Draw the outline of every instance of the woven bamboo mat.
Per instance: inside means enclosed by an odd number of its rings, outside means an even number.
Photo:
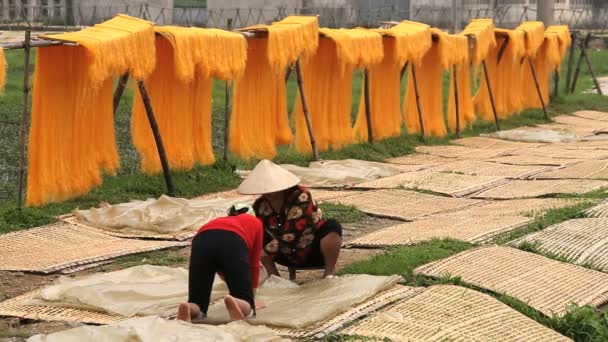
[[[421,167],[421,169],[426,168],[437,165],[439,165],[453,161],[453,158],[448,158],[427,154],[415,153],[413,154],[389,159],[388,162],[393,164],[404,165],[412,165]]]
[[[563,166],[568,165],[584,159],[573,159],[555,158],[548,156],[521,155],[510,155],[508,156],[502,156],[494,158],[488,159],[486,161],[510,165],[530,165],[553,166]]]
[[[575,264],[584,265],[589,265],[607,272],[608,268],[608,219],[604,218],[585,218],[571,220],[549,227],[539,232],[528,235],[513,242],[513,245],[518,246],[524,242],[535,243],[541,251],[546,252],[563,257]]]
[[[430,191],[457,197],[465,196],[472,193],[495,186],[506,181],[505,177],[487,176],[480,176],[464,175],[452,173],[438,173],[426,171],[419,171],[417,172],[405,173],[372,181],[359,184],[354,188],[367,189],[379,189],[402,188]]]
[[[195,199],[207,200],[223,198],[226,199],[243,197],[243,195],[238,194],[235,188],[234,190],[230,190],[219,192],[207,194],[196,197]]]
[[[481,213],[476,216],[468,216],[447,214],[438,216],[434,216],[424,219],[397,225],[368,234],[358,238],[348,244],[349,247],[359,247],[374,248],[411,245],[435,239],[448,238],[475,243],[487,242],[497,235],[521,227],[530,222],[532,218],[521,216],[495,216]]]
[[[337,198],[344,198],[353,196],[361,194],[364,191],[356,190],[328,190],[315,189],[311,190],[312,199],[320,202],[327,202]]]
[[[471,148],[463,146],[453,145],[447,146],[420,146],[416,148],[416,152],[426,154],[449,158],[457,158],[469,160],[481,160],[496,157],[507,153],[514,150],[513,148],[501,149],[483,149]]]
[[[573,125],[562,123],[551,123],[549,124],[541,124],[536,126],[537,128],[542,129],[547,129],[560,132],[563,132],[564,137],[570,135],[574,135],[573,139],[578,139],[595,134],[598,128],[587,126],[583,126]],[[569,139],[567,137],[564,141]]]
[[[600,160],[608,158],[608,150],[598,149],[576,149],[560,147],[559,144],[555,146],[551,145],[549,146],[543,146],[535,148],[522,149],[509,153],[509,155],[529,156],[538,157],[547,157],[560,159],[593,160]]]
[[[581,111],[578,111],[572,114],[576,116],[587,119],[601,121],[608,121],[608,113],[604,112],[594,111],[585,110]]]
[[[531,143],[511,141],[492,138],[488,137],[478,136],[476,137],[470,137],[453,140],[452,139],[451,143],[462,146],[470,148],[479,149],[494,149],[503,150],[524,148],[535,147],[542,145],[541,143]]]
[[[535,176],[534,178],[541,179],[608,179],[608,161],[592,160],[587,160],[570,165],[565,167],[544,172]]]
[[[553,118],[553,121],[559,124],[570,125],[570,126],[579,127],[589,128],[597,130],[600,129],[604,129],[608,128],[608,122],[598,120],[590,119],[578,116],[568,115],[561,115]]]
[[[459,198],[444,197],[404,190],[396,189],[391,189],[387,190],[373,191],[363,192],[354,196],[333,198],[330,202],[346,205],[351,205],[366,213],[378,216],[386,217],[409,221],[433,214],[463,209],[483,203],[484,201]]]
[[[17,232],[0,235],[0,270],[17,271],[26,271],[48,273],[106,260],[126,255],[188,245],[188,242],[163,241],[153,241],[129,239],[125,239],[109,236],[98,230],[60,222],[54,224]]]
[[[605,200],[595,206],[586,210],[585,214],[590,217],[601,218],[608,218],[608,200]]]
[[[608,182],[599,180],[573,179],[571,180],[514,180],[507,183],[485,191],[475,194],[473,198],[492,199],[505,199],[526,198],[537,197],[560,194],[582,194],[608,187]]]
[[[471,249],[447,258],[424,265],[416,269],[413,273],[438,278],[448,275],[452,277],[459,277],[465,282],[498,293],[503,293],[520,300],[548,316],[565,314],[567,306],[572,303],[597,307],[608,302],[608,274],[574,265],[557,261],[535,254],[509,247],[497,246],[488,246]]]
[[[105,313],[73,308],[66,308],[54,306],[29,305],[27,304],[39,294],[40,290],[36,290],[0,303],[0,316],[6,316],[45,321],[55,321],[76,322],[94,324],[110,324],[125,319],[125,317],[117,315],[113,315]]]
[[[419,341],[468,341],[519,342],[572,341],[567,338],[529,318],[488,295],[473,290],[451,285],[439,285],[427,288],[419,294],[386,307],[370,317],[340,332],[344,335],[356,335],[380,339],[389,338],[393,341],[402,341],[406,342]]]
[[[352,322],[362,317],[370,314],[386,306],[401,300],[409,298],[421,292],[424,288],[416,288],[407,286],[397,285],[387,290],[358,305],[356,305],[344,312],[328,320],[324,321],[319,324],[302,329],[297,329],[272,328],[278,334],[285,337],[294,338],[309,338],[313,337],[319,339],[324,337]]]
[[[529,177],[548,170],[550,167],[534,165],[529,166],[521,165],[508,165],[482,161],[473,161],[464,160],[432,167],[429,171],[435,172],[456,173],[469,175],[490,176],[502,177],[516,179],[520,179]]]
[[[557,209],[575,205],[585,202],[590,200],[556,198],[530,198],[526,199],[503,200],[497,201],[487,201],[479,207],[475,208],[480,214],[501,215],[520,215],[528,217],[538,217],[548,210],[553,209]],[[472,215],[475,213],[466,213],[462,212],[458,212],[468,215]]]
[[[93,227],[82,222],[75,216],[71,214],[58,216],[57,219],[71,225],[78,226],[86,229],[99,230],[108,235],[122,238],[137,239],[164,240],[186,241],[195,235],[198,228],[188,231],[184,231],[171,234],[159,234],[149,233],[145,234],[125,233],[110,228],[98,227]]]

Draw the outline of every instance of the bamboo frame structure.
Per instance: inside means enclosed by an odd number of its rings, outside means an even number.
[[[116,88],[113,97],[113,110],[115,116],[122,97],[125,89],[127,85],[129,78],[129,73],[125,73],[120,77]]]
[[[546,108],[545,101],[544,101],[540,87],[537,76],[536,71],[531,58],[529,56],[527,59],[530,67],[533,78],[538,95],[542,108],[544,114],[544,118],[548,120],[549,118]]]
[[[304,88],[302,74],[301,70],[300,61],[298,60],[295,64],[295,69],[298,87],[300,93],[300,97],[303,111],[310,139],[311,147],[315,161],[320,159],[313,130],[312,123],[310,117],[306,98]]]
[[[419,126],[420,126],[421,138],[424,139],[425,133],[424,124],[422,114],[420,99],[418,85],[416,74],[416,69],[414,64],[411,65],[412,78],[414,87],[416,103],[418,112]]]
[[[457,73],[457,69],[456,65],[453,65],[453,77],[454,95],[455,103],[456,125],[456,137],[460,139],[460,116],[459,103],[458,90]]]
[[[29,81],[30,75],[29,71],[30,51],[30,43],[31,31],[28,29],[25,33],[25,39],[23,43],[24,53],[24,65],[23,88],[23,107],[21,127],[21,133],[19,167],[18,196],[18,208],[20,209],[23,204],[23,199],[25,168],[25,154],[26,132],[28,117],[28,110],[29,88],[30,90]]]
[[[566,94],[570,92],[570,88],[572,80],[572,69],[574,61],[574,57],[576,44],[578,39],[578,33],[579,32],[575,31],[571,33],[571,44],[569,48],[569,52],[567,70],[567,74],[565,88],[565,92]]]
[[[373,133],[372,121],[371,116],[372,115],[371,110],[371,104],[370,93],[369,86],[370,88],[369,71],[365,68],[364,75],[364,95],[366,120],[367,124],[368,141],[370,144],[374,142]]]

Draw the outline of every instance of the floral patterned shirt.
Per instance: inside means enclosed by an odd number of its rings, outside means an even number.
[[[263,197],[258,198],[253,206],[257,216],[262,220],[264,227],[264,249],[267,254],[281,257],[291,265],[300,265],[305,263],[315,237],[315,232],[323,225],[322,212],[315,201],[313,201],[310,192],[302,186],[296,186],[286,191],[282,212],[276,213],[269,202]]]

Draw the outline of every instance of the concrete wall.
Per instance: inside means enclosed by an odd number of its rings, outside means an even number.
[[[133,16],[140,17],[153,21],[160,25],[171,24],[173,20],[173,0],[106,0],[102,1],[96,0],[73,0],[74,4],[73,13],[77,25],[88,25],[108,19],[119,13],[125,13]]]

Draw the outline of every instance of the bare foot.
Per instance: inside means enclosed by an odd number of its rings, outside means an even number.
[[[190,305],[187,303],[183,303],[179,305],[176,319],[182,321],[191,322],[191,318]]]
[[[237,301],[238,299],[235,298],[229,295],[225,295],[224,302],[227,310],[232,321],[233,320],[241,320],[245,319],[245,315],[242,310]]]

